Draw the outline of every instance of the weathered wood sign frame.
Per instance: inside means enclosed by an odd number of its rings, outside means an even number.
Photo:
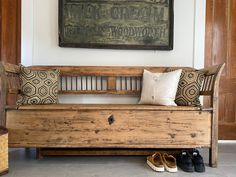
[[[64,47],[98,48],[132,49],[168,50],[173,50],[173,21],[174,15],[173,4],[173,0],[59,0],[59,46]]]

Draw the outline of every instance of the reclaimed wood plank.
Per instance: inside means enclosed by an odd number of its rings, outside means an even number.
[[[163,106],[151,105],[131,104],[53,104],[49,105],[23,105],[17,108],[20,110],[33,110],[37,111],[46,110],[144,110],[149,111],[153,110],[160,111],[199,111],[206,110],[211,111],[211,109],[203,108],[199,107],[185,106]]]
[[[207,147],[210,145],[211,137],[211,115],[209,112],[187,111],[124,111],[120,110],[98,111],[44,111],[43,110],[39,111],[13,111],[7,111],[7,127],[9,130],[9,145],[12,147],[100,147],[141,148],[159,148],[164,147],[169,148],[186,147]],[[108,119],[112,114],[114,118],[114,123],[109,124]]]

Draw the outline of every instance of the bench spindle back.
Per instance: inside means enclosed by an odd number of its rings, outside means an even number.
[[[30,68],[37,70],[47,70],[56,69],[60,70],[59,89],[59,94],[109,94],[126,95],[130,95],[139,96],[141,92],[142,84],[142,78],[143,70],[146,69],[152,72],[165,72],[168,67],[151,67],[133,66],[131,67],[125,66],[120,67],[118,66],[56,66],[33,66]],[[1,63],[1,90],[5,91],[7,97],[9,93],[10,94],[15,94],[17,95],[20,91],[19,68],[19,66],[14,65],[5,63]],[[205,95],[212,96],[215,88],[215,83],[219,74],[219,73],[223,66],[219,65],[220,66],[215,66],[208,69],[201,70],[205,73],[205,78],[202,85],[200,95]],[[192,71],[196,69],[185,67],[181,68],[188,71]]]

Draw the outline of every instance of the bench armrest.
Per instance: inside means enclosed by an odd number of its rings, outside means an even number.
[[[213,108],[214,104],[214,100],[217,96],[218,99],[219,91],[219,83],[221,74],[224,68],[225,64],[220,64],[222,65],[218,65],[207,68],[201,69],[200,71],[204,72],[205,76],[201,90],[200,95],[206,95],[211,96],[211,105]]]
[[[19,73],[20,69],[19,66],[12,64],[1,62],[0,63],[0,125],[5,126],[6,122],[5,114],[6,106],[7,106],[8,94],[11,93],[17,94],[18,93],[19,83],[18,85],[19,77]]]
[[[217,166],[218,146],[218,130],[219,102],[219,86],[221,74],[225,66],[225,64],[221,64],[223,65],[214,66],[209,68],[203,69],[201,70],[204,71],[206,78],[205,76],[204,82],[202,88],[202,95],[206,95],[210,96],[210,103],[213,110],[212,111],[212,118],[211,123],[212,121],[211,132],[211,145],[209,158],[210,160],[210,164],[214,165],[212,166]]]

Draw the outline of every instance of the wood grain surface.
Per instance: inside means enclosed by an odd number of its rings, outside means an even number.
[[[211,125],[211,115],[209,112],[187,111],[138,111],[114,110],[109,110],[91,111],[87,110],[83,111],[77,110],[48,111],[38,110],[12,110],[7,112],[7,126],[9,130],[9,143],[10,147],[118,147],[141,148],[173,148],[180,147],[184,148],[197,146],[200,147],[210,147]],[[114,118],[114,124],[109,124],[108,119],[112,114]]]
[[[17,64],[21,62],[21,0],[0,0],[0,19],[1,17],[0,24],[0,61],[9,62],[7,63]]]
[[[236,94],[235,90],[236,90],[236,34],[236,0],[208,0],[207,3],[206,29],[205,66],[210,67],[222,63],[226,63],[226,66],[222,74],[220,83],[219,94],[219,107],[218,111],[219,117],[219,139],[226,140],[236,140],[236,114],[235,110]]]

